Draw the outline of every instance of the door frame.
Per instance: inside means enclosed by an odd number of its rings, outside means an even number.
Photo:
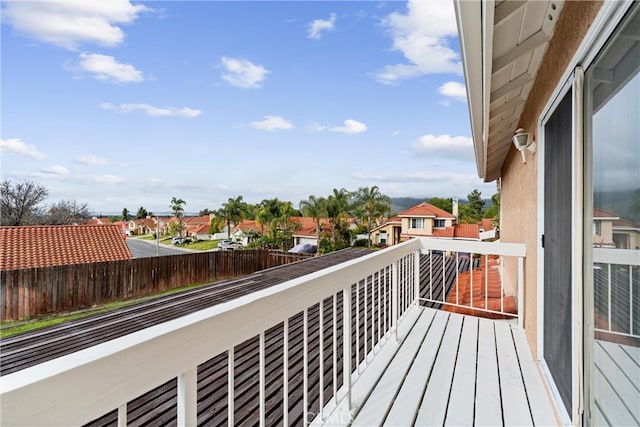
[[[542,303],[537,304],[537,355],[544,378],[548,385],[562,421],[566,425],[579,425],[591,393],[588,387],[590,381],[588,367],[592,360],[591,351],[584,345],[589,343],[586,337],[593,313],[584,310],[586,297],[587,302],[591,301],[589,294],[594,284],[588,270],[591,260],[591,252],[585,244],[591,242],[590,230],[586,229],[585,217],[590,218],[592,214],[584,211],[586,197],[589,202],[592,196],[585,194],[585,176],[590,177],[591,171],[585,158],[584,135],[584,70],[588,68],[633,5],[634,0],[624,0],[619,2],[604,2],[597,16],[592,23],[582,42],[569,62],[560,80],[539,116],[537,128],[538,142],[537,201],[537,300]],[[544,152],[545,148],[544,135],[544,127],[559,103],[569,90],[573,91],[572,156],[572,263],[572,349],[573,356],[572,371],[572,408],[565,407],[544,358],[544,250],[541,243],[541,237],[544,233],[544,175],[545,171]]]

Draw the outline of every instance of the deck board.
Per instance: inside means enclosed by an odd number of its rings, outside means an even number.
[[[595,399],[597,407],[601,413],[596,413],[596,419],[605,419],[613,425],[640,425],[640,348],[599,340],[595,340],[594,353],[595,369],[594,373],[595,387]]]
[[[451,314],[449,317],[445,331],[429,381],[416,420],[416,424],[421,425],[443,425],[446,417],[446,410],[454,372],[456,356],[458,349],[462,327],[463,320],[463,316]],[[430,343],[425,343],[425,345],[433,345]]]
[[[463,323],[462,335],[459,347],[453,381],[445,423],[447,425],[457,426],[468,425],[473,425],[474,419],[474,406],[472,403],[475,397],[477,372],[476,371],[477,363],[478,325],[479,327],[478,318],[470,317],[465,317]]]
[[[502,407],[499,383],[498,368],[496,352],[495,333],[494,321],[484,319],[479,319],[478,345],[476,390],[475,401],[475,423],[479,426],[491,426],[496,425],[497,413],[500,417],[498,424],[502,424]]]
[[[385,420],[385,425],[410,425],[414,420],[415,415],[421,403],[422,397],[422,392],[427,385],[429,376],[435,361],[439,340],[442,336],[447,323],[447,317],[445,313],[438,311],[430,329],[426,333],[419,349],[405,381],[397,396],[393,406]],[[424,345],[425,342],[433,343],[433,345]]]
[[[414,308],[434,313],[429,326],[420,318],[400,347],[350,425],[355,426],[390,425],[534,425],[552,425],[556,423],[552,405],[534,361],[523,330],[505,321],[483,319],[426,308]],[[599,420],[606,416],[598,413]],[[336,425],[332,421],[325,425]]]

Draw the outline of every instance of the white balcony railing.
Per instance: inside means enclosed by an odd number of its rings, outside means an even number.
[[[596,315],[596,322],[595,331],[602,333],[634,338],[640,338],[640,252],[636,250],[626,250],[607,248],[593,248],[594,274],[594,300]]]
[[[317,416],[323,417],[323,407],[338,406],[348,415],[352,410],[351,387],[372,362],[383,345],[394,341],[398,328],[404,317],[426,291],[421,288],[421,255],[442,251],[445,256],[453,252],[516,258],[518,295],[522,294],[523,285],[524,245],[423,239],[413,239],[406,242],[194,313],[1,377],[0,381],[1,421],[3,425],[79,425],[90,422],[113,410],[118,410],[118,425],[127,425],[127,403],[171,380],[177,379],[177,425],[196,425],[198,420],[200,365],[223,353],[227,359],[227,424],[234,425],[236,391],[234,370],[236,347],[253,337],[259,340],[259,360],[255,369],[259,386],[258,404],[260,425],[272,424],[268,418],[267,390],[270,385],[265,364],[275,359],[268,349],[267,338],[274,326],[283,325],[278,369],[282,386],[281,403],[281,421],[288,426],[292,403],[289,387],[293,349],[289,347],[293,318],[301,316],[302,352],[302,425],[306,424]]]

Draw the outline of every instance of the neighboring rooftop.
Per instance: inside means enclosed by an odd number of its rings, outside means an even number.
[[[400,217],[428,217],[448,219],[456,219],[456,217],[452,214],[435,206],[430,204],[425,201],[402,212],[397,215]]]
[[[10,226],[0,227],[0,270],[7,270],[28,268],[122,260],[133,258],[123,238],[120,227],[116,225],[74,225],[72,226]]]

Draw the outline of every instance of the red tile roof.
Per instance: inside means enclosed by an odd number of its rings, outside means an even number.
[[[473,275],[469,272],[460,273],[447,299],[447,303],[459,305],[455,306],[444,305],[442,310],[476,316],[497,319],[511,317],[500,314],[481,311],[485,309],[496,311],[501,311],[505,313],[517,314],[517,300],[512,296],[505,296],[501,288],[501,280],[499,272],[499,258],[495,256],[482,256],[478,267],[473,270]]]
[[[429,217],[449,219],[455,219],[456,217],[450,213],[445,211],[430,204],[426,202],[423,202],[418,205],[412,207],[404,211],[399,213],[398,216],[403,217]]]
[[[622,219],[616,220],[613,221],[613,227],[632,228],[640,228],[640,224],[639,223],[635,223],[631,221],[630,221],[623,218]]]
[[[454,227],[454,238],[475,239],[479,239],[479,229],[477,224],[456,224]]]
[[[44,226],[0,227],[0,270],[5,270],[62,265],[122,260],[133,258],[123,238],[121,227],[114,225],[78,225],[76,226]]]
[[[593,217],[596,218],[604,218],[615,219],[619,219],[619,215],[616,214],[611,212],[600,209],[594,208],[593,211]]]
[[[433,227],[431,236],[423,236],[426,237],[447,238],[453,238],[454,236],[454,227],[448,227],[446,228],[434,228]]]
[[[482,227],[485,232],[488,231],[490,231],[494,229],[494,224],[492,219],[488,218],[483,218],[478,224],[479,227]]]

